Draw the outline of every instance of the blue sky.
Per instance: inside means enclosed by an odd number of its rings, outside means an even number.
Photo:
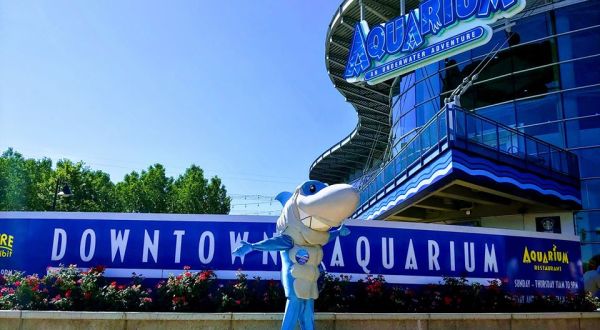
[[[0,1],[0,150],[12,147],[29,157],[67,158],[86,162],[90,167],[108,172],[114,182],[121,181],[125,173],[143,169],[156,162],[164,164],[169,175],[176,176],[192,163],[203,167],[208,174],[221,176],[230,193],[272,195],[293,188],[308,177],[308,167],[318,155],[350,133],[357,121],[356,113],[334,88],[326,72],[324,56],[326,30],[340,1],[239,1],[99,1],[95,2],[51,1]]]

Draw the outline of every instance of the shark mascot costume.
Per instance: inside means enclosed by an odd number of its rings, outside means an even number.
[[[245,242],[232,253],[242,256],[254,250],[261,251],[280,251],[282,263],[282,274],[281,279],[287,300],[282,326],[282,330],[293,330],[298,322],[303,330],[314,329],[314,299],[318,299],[317,281],[320,275],[320,266],[323,255],[322,246],[340,236],[346,236],[351,232],[341,224],[356,209],[358,202],[358,194],[352,186],[345,184],[336,184],[330,186],[319,181],[312,180],[306,182],[297,188],[294,193],[286,192],[281,193],[275,198],[283,204],[283,209],[278,219],[276,228],[279,235],[253,244]],[[338,230],[329,230],[340,225]]]

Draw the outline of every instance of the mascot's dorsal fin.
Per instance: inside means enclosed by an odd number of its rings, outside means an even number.
[[[285,191],[280,193],[275,197],[275,200],[279,201],[282,205],[283,206],[284,206],[293,194],[290,192]]]

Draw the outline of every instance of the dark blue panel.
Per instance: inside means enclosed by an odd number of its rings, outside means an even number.
[[[600,179],[590,179],[581,181],[582,203],[584,209],[600,209]]]
[[[598,1],[585,1],[584,3],[564,7],[556,10],[556,27],[557,33],[567,32],[591,26],[600,24],[600,6],[598,6]]]
[[[514,102],[509,102],[503,104],[484,108],[482,109],[478,109],[476,113],[485,117],[493,120],[502,124],[513,127],[516,125],[516,120]]]
[[[588,149],[583,149],[571,150],[578,156],[580,172],[581,178],[594,177],[600,177],[600,166],[597,165],[600,164],[600,148],[592,148]]]
[[[547,95],[537,98],[524,100],[516,102],[516,118],[519,126],[528,125],[553,121],[563,118],[559,95],[560,94],[550,94],[552,95]]]

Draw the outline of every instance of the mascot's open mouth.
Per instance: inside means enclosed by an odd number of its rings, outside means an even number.
[[[334,221],[331,221],[313,216],[309,216],[307,217],[302,219],[302,222],[305,226],[317,231],[327,231],[333,227],[336,227],[340,225],[340,224]],[[302,211],[299,212],[303,213]]]
[[[296,201],[299,214],[301,220],[304,225],[316,231],[326,231],[333,227],[338,227],[352,212],[355,208],[358,202],[358,195],[351,185],[344,184],[337,184],[330,186],[326,186],[313,194],[307,195],[299,194]]]

